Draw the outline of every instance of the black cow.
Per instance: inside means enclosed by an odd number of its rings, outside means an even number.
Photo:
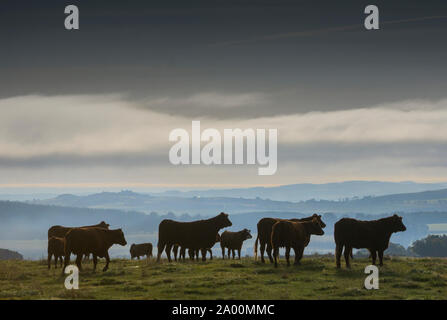
[[[335,253],[336,259],[336,265],[339,269],[341,265],[340,260],[343,249],[347,268],[350,268],[349,258],[352,253],[352,248],[367,248],[371,253],[373,265],[376,263],[376,254],[378,253],[380,266],[383,266],[383,253],[388,247],[391,235],[395,232],[405,231],[406,228],[402,221],[402,217],[395,215],[377,220],[367,221],[362,221],[350,218],[343,218],[334,224],[334,237],[336,245]]]

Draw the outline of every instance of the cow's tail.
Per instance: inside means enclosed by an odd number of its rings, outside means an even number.
[[[254,246],[254,258],[256,262],[257,258],[258,249],[257,251],[258,246],[259,236],[260,235],[257,235]]]

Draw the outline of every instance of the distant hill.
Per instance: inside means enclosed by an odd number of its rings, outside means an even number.
[[[116,193],[106,192],[84,196],[79,196],[67,194],[45,200],[36,200],[28,203],[36,204],[53,205],[71,207],[80,207],[139,211],[147,213],[153,212],[164,213],[172,212],[178,214],[191,214],[212,215],[217,212],[226,211],[232,213],[238,213],[262,211],[299,212],[305,213],[322,212],[345,213],[360,213],[373,214],[388,213],[396,211],[401,212],[447,211],[447,188],[442,190],[428,191],[413,193],[397,194],[373,197],[369,196],[358,199],[346,199],[341,201],[325,200],[311,200],[296,202],[276,201],[258,198],[253,199],[222,197],[194,197],[190,198],[169,196],[157,196],[126,191]]]
[[[294,184],[275,187],[262,187],[227,189],[218,189],[187,191],[168,191],[160,193],[152,193],[153,196],[192,197],[231,197],[252,199],[259,198],[280,201],[286,201],[295,202],[313,199],[322,200],[338,200],[357,197],[360,198],[367,196],[379,196],[393,194],[410,193],[442,189],[447,188],[447,183],[426,183],[404,182],[359,181],[344,181],[346,182],[319,184]]]
[[[0,260],[23,260],[23,256],[20,253],[6,249],[1,249],[0,247]]]

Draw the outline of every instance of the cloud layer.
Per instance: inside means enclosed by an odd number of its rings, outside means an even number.
[[[0,100],[0,172],[3,178],[2,183],[90,182],[142,182],[174,184],[200,183],[207,184],[243,182],[277,184],[305,181],[327,181],[368,178],[392,180],[437,180],[445,173],[447,136],[447,100],[431,101],[406,101],[350,110],[327,112],[313,112],[302,114],[231,120],[192,116],[175,115],[147,108],[148,104],[157,103],[159,108],[163,104],[167,109],[193,105],[199,108],[241,108],[259,103],[271,103],[267,95],[260,93],[232,94],[203,92],[195,94],[184,100],[167,96],[158,100],[132,101],[121,95],[23,96]],[[173,167],[168,160],[168,151],[172,144],[168,140],[169,132],[177,127],[191,131],[191,120],[201,120],[202,129],[215,128],[222,131],[226,128],[278,128],[278,174],[271,177],[256,177],[255,167],[238,166],[204,167]]]

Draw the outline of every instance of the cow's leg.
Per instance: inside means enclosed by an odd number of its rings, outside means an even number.
[[[93,254],[93,269],[94,273],[96,271],[97,263],[97,256]]]
[[[59,258],[60,257],[55,255],[54,258],[55,256],[55,269],[57,269],[57,263]]]
[[[183,262],[185,262],[186,250],[184,247],[180,247],[179,256],[179,260],[183,260]]]
[[[203,249],[200,249],[202,256],[202,261],[206,261],[206,256],[207,250],[202,248]]]
[[[107,250],[105,254],[106,261],[106,265],[103,269],[103,272],[107,271],[109,266],[110,260],[110,258]]]
[[[64,275],[65,269],[70,262],[70,253],[65,252],[64,265],[62,269],[62,275]]]
[[[384,251],[382,250],[378,250],[379,264],[381,266],[383,266],[383,255]]]
[[[47,263],[48,265],[48,269],[52,268],[50,267],[51,263],[52,254],[48,253]]]
[[[264,241],[260,240],[259,239],[260,243],[260,250],[261,262],[264,263],[265,263],[264,254],[266,243]]]
[[[344,251],[344,256],[346,264],[346,267],[349,268],[350,268],[350,261],[349,263],[350,253],[351,247],[349,247],[346,245],[345,244]]]
[[[290,255],[290,247],[288,246],[286,246],[285,257],[286,257],[287,265],[288,266],[290,266],[290,259],[289,261]]]
[[[340,263],[341,256],[343,249],[343,245],[336,244],[335,254],[336,260],[336,267],[339,268],[341,267],[341,261]]]
[[[59,257],[60,261],[60,267],[62,267],[63,263],[63,255],[62,255]]]
[[[272,252],[272,247],[271,243],[268,242],[267,245],[267,249],[266,249],[268,257],[269,257],[270,263],[273,263]],[[278,249],[279,251],[279,248]]]
[[[166,244],[162,242],[163,243],[159,243],[158,246],[157,261],[157,262],[161,262],[160,261],[161,256]]]
[[[299,247],[297,247],[297,249],[293,251],[295,251],[297,255],[297,263],[295,264],[299,265],[302,263],[300,262],[303,256],[304,251],[305,247],[303,246]]]
[[[376,250],[372,250],[371,253],[372,260],[372,264],[375,265],[376,263],[377,254]]]
[[[173,248],[174,259],[177,263],[177,258],[179,246],[178,245],[174,245]]]
[[[213,260],[213,254],[211,249],[208,249],[208,251],[210,254],[210,260]]]
[[[277,260],[277,259],[279,252],[279,246],[278,248],[274,248],[273,251],[274,262],[275,268],[278,267]]]
[[[232,259],[234,260],[236,255],[235,252],[234,248],[233,250],[232,248]]]
[[[82,272],[82,259],[83,255],[82,254],[78,254],[76,258],[76,264],[80,272],[81,270]]]
[[[172,244],[167,244],[166,247],[165,251],[167,255],[169,263],[170,262],[172,261],[171,256],[171,252]]]
[[[238,248],[238,259],[241,260],[241,248]]]
[[[222,259],[225,259],[225,248],[223,247],[221,247],[222,255]]]

